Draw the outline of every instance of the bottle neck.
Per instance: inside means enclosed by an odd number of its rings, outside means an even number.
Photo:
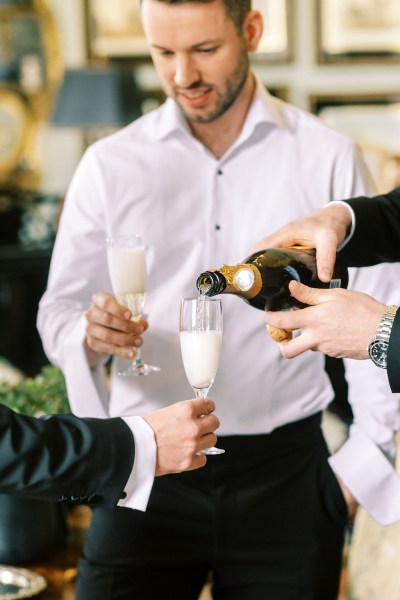
[[[199,275],[197,282],[197,288],[201,294],[211,297],[223,293],[238,294],[245,298],[251,299],[259,293],[262,287],[262,278],[259,269],[253,265],[249,264],[241,264],[234,266],[225,265],[217,271],[207,271]]]
[[[198,276],[196,285],[200,293],[206,296],[211,297],[223,293],[227,286],[227,280],[221,272],[217,271],[206,271]]]

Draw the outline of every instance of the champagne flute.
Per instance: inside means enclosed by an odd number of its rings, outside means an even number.
[[[180,341],[183,364],[187,378],[194,391],[196,398],[205,398],[214,380],[218,367],[222,343],[222,308],[220,300],[201,297],[197,299],[192,298],[181,300],[180,315]],[[225,450],[213,447],[201,451],[205,454],[212,455],[224,453]]]
[[[107,238],[107,258],[109,273],[113,290],[117,301],[129,309],[132,315],[131,319],[137,323],[141,318],[146,297],[147,283],[147,276],[144,247],[139,234]],[[142,360],[140,348],[135,348],[136,353],[135,358],[129,366],[125,369],[118,371],[119,376],[143,376],[159,371],[159,367],[146,364]]]

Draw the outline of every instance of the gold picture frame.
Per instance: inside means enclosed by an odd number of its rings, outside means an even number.
[[[22,188],[34,189],[38,185],[40,178],[36,145],[37,123],[30,106],[25,98],[14,89],[1,87],[0,92],[0,186],[7,185]]]
[[[331,64],[347,62],[400,62],[400,0],[315,0],[317,21],[316,31],[317,61],[321,64]]]
[[[149,47],[142,27],[140,13],[140,0],[85,0],[87,32],[87,42],[89,58],[118,58],[149,57]]]
[[[139,0],[85,0],[86,11],[87,39],[88,54],[89,58],[115,59],[120,58],[149,58],[149,47],[141,23]],[[258,10],[262,13],[264,20],[264,32],[257,51],[251,56],[258,62],[287,62],[293,59],[293,0],[253,0],[253,8]]]
[[[0,0],[0,86],[12,87],[24,94],[31,104],[36,117],[40,119],[47,119],[53,106],[54,98],[62,78],[63,69],[58,31],[52,14],[46,0],[22,0],[10,2]]]
[[[40,175],[39,139],[42,123],[49,118],[63,74],[63,69],[58,32],[53,15],[46,0],[0,0],[0,184],[33,189],[39,185]]]
[[[287,63],[293,60],[294,52],[294,0],[253,0],[252,5],[253,9],[257,10],[262,14],[264,23],[264,30],[257,51],[252,55],[252,59],[257,62],[278,63]]]
[[[8,171],[15,168],[25,151],[30,131],[32,127],[32,116],[26,103],[20,95],[13,90],[1,88],[0,91],[0,172],[4,171]]]
[[[355,140],[361,151],[379,192],[384,192],[400,185],[400,93],[389,92],[381,94],[325,94],[310,96],[310,110],[328,125]]]

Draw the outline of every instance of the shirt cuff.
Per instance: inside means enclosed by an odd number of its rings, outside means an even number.
[[[126,496],[118,501],[118,506],[144,511],[146,510],[154,480],[156,464],[156,453],[157,449],[153,430],[143,418],[139,417],[122,417],[130,429],[134,438],[135,444],[135,457],[133,469],[124,489]]]
[[[338,452],[329,458],[329,462],[336,475],[341,478],[352,494],[356,499],[380,525],[386,526],[400,520],[400,478],[390,462],[368,436],[361,430],[357,430],[341,448]],[[362,457],[358,460],[354,457]]]
[[[351,217],[351,226],[350,231],[348,235],[337,248],[338,252],[344,248],[350,240],[352,237],[354,233],[356,225],[356,220],[355,213],[352,207],[344,201],[332,201],[327,204],[323,207],[327,207],[332,205],[335,204],[341,205],[347,208],[350,213]]]
[[[109,417],[108,410],[108,394],[105,370],[102,364],[92,370],[89,366],[85,349],[85,338],[86,320],[83,314],[78,320],[67,336],[64,346],[65,349],[63,363],[63,369],[65,377],[69,401],[72,412],[79,417],[88,417],[105,418]]]

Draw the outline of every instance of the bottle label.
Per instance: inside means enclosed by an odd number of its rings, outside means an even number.
[[[340,279],[333,279],[330,281],[329,288],[330,289],[340,288],[341,286],[342,280]]]

